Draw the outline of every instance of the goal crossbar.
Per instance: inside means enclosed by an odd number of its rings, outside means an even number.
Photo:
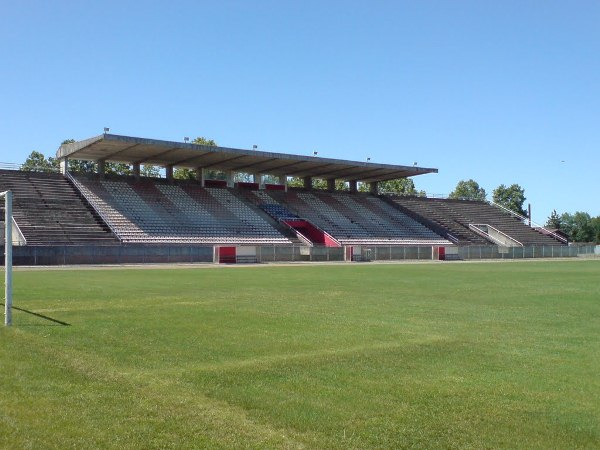
[[[0,192],[0,199],[4,197],[5,203],[5,232],[4,234],[5,240],[4,244],[5,252],[5,325],[9,327],[12,323],[12,224],[13,220],[12,211],[12,192],[10,191]]]

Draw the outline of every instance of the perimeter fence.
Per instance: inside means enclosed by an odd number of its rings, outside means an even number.
[[[447,247],[442,252],[439,247],[423,246],[368,246],[340,247],[270,246],[250,246],[237,247],[238,257],[233,260],[239,263],[315,262],[370,261],[411,261],[444,259],[449,260],[488,260],[579,257],[586,256],[600,256],[600,246],[588,245],[517,247],[480,246],[458,247]],[[87,264],[137,264],[160,263],[213,263],[218,261],[217,248],[212,246],[197,246],[175,245],[169,246],[137,245],[118,245],[114,246],[13,246],[13,265],[41,266]]]

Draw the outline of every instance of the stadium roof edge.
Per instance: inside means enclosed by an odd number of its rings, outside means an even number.
[[[58,159],[100,160],[133,164],[145,164],[193,168],[201,167],[242,172],[270,174],[272,175],[323,178],[330,178],[368,182],[388,180],[438,172],[436,168],[428,168],[355,161],[300,155],[212,146],[109,134],[103,134],[88,139],[60,146],[56,154]]]

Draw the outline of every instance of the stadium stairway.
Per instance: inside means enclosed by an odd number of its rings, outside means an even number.
[[[14,193],[13,202],[13,217],[27,241],[27,245],[101,245],[118,243],[118,240],[89,204],[82,198],[68,179],[57,173],[52,173],[0,170],[0,191],[10,190]]]
[[[229,189],[231,193],[237,196],[240,200],[245,202],[250,208],[260,215],[283,235],[287,237],[294,245],[304,245],[305,243],[297,237],[296,233],[287,226],[282,225],[279,216],[273,208],[280,207],[269,195],[266,191],[254,189]]]
[[[369,194],[335,193],[320,191],[289,190],[288,192],[275,191],[270,193],[270,197],[278,204],[300,217],[306,219],[316,226],[330,235],[343,245],[446,245],[450,242],[424,225],[403,214],[396,208],[391,208],[380,199]]]
[[[300,217],[276,201],[267,191],[261,190],[243,190],[242,192],[245,199],[265,213],[276,223],[283,228],[284,232],[289,234],[291,240],[301,245],[314,246],[341,247],[341,245],[337,240],[306,219]]]

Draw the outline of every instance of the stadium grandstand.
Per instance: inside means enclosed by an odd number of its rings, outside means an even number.
[[[462,257],[466,249],[483,248],[488,257],[573,256],[564,238],[494,204],[486,202],[391,195],[379,192],[379,182],[437,172],[437,169],[341,160],[318,157],[210,146],[123,136],[106,133],[86,140],[62,145],[55,154],[60,163],[60,174],[0,169],[0,190],[14,192],[14,264],[110,263],[145,262],[243,262],[394,259],[446,259]],[[97,173],[70,173],[68,160],[93,161],[97,163]],[[104,170],[107,162],[125,163],[132,168],[132,176],[107,175]],[[141,177],[141,165],[159,166],[164,169],[162,178]],[[175,167],[192,169],[195,180],[180,180],[173,177]],[[304,181],[301,188],[287,186],[290,176]],[[313,189],[313,179],[325,180],[327,189]],[[215,169],[223,173],[225,179],[215,180],[208,177]],[[235,182],[238,173],[244,173],[251,181]],[[339,181],[345,182],[346,190],[335,190]],[[358,190],[359,185],[369,186],[365,193]]]

